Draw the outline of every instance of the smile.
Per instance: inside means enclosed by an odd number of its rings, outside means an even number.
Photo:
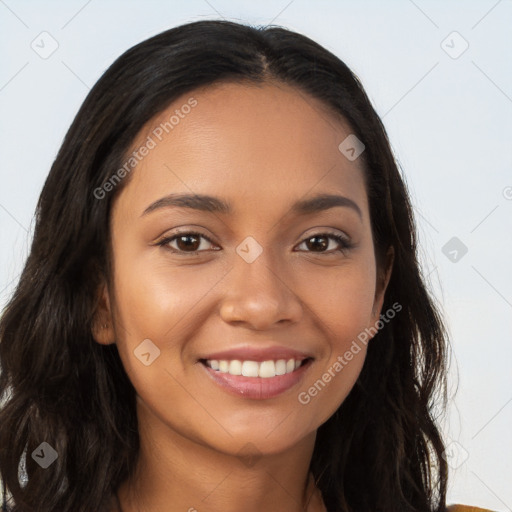
[[[216,384],[220,385],[223,390],[233,395],[240,396],[245,398],[261,400],[276,397],[298,384],[311,364],[313,359],[309,357],[302,359],[284,359],[260,361],[246,360],[224,360],[206,359],[200,360],[203,367]]]
[[[277,376],[292,373],[295,369],[299,368],[304,360],[294,359],[284,360],[286,359],[281,359],[274,361],[275,360],[260,361],[262,362],[248,360],[244,361],[236,360],[206,360],[205,364],[214,370],[224,373],[228,373],[235,376],[240,375],[247,377],[271,378]]]

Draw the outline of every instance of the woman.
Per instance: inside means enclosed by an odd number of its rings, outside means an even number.
[[[0,387],[4,402],[0,414],[0,475],[13,499],[13,511],[290,511],[446,511],[447,474],[443,442],[431,410],[434,403],[446,403],[446,336],[442,321],[422,279],[416,256],[416,235],[409,199],[382,125],[359,82],[343,62],[310,39],[281,28],[258,29],[230,22],[204,21],[173,28],[130,49],[111,66],[88,95],[66,137],[41,193],[32,248],[18,286],[0,321]],[[19,463],[26,464],[26,478],[21,486],[18,480]]]

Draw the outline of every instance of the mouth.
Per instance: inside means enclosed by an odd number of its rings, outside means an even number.
[[[289,390],[300,382],[313,362],[312,356],[299,359],[296,358],[258,361],[234,359],[200,359],[201,366],[205,369],[209,377],[225,391],[233,395],[250,399],[261,400],[273,398]]]
[[[284,359],[260,361],[244,360],[224,360],[206,359],[200,360],[200,362],[215,371],[222,373],[227,373],[234,376],[240,376],[256,378],[271,378],[292,373],[312,358],[296,359],[290,358],[289,360]]]

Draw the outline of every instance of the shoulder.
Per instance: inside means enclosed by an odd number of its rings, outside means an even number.
[[[454,504],[447,507],[446,512],[493,512],[492,510],[486,509],[471,506],[467,505]]]

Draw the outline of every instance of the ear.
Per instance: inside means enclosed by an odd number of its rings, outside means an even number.
[[[392,272],[395,252],[393,246],[389,246],[387,251],[385,264],[383,268],[378,269],[377,276],[376,290],[375,292],[374,303],[372,311],[372,326],[379,320],[386,290],[390,280]]]
[[[107,283],[103,281],[98,290],[96,307],[93,318],[92,327],[92,335],[96,342],[100,344],[107,345],[115,343],[115,334],[113,326],[111,306],[109,293]]]

